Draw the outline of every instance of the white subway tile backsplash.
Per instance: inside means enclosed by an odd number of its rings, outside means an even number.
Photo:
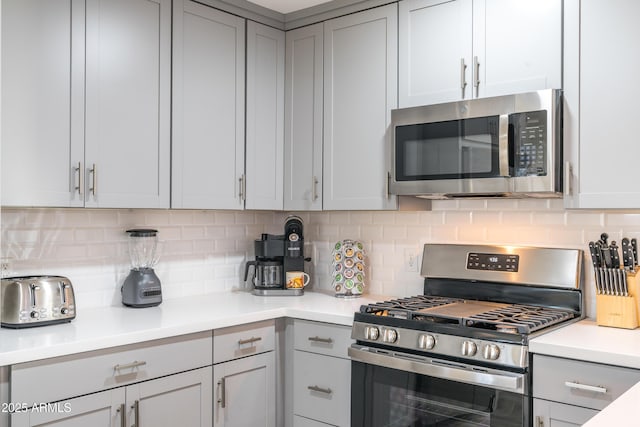
[[[127,228],[138,227],[158,228],[162,246],[160,261],[155,269],[162,281],[164,298],[232,290],[247,290],[251,287],[243,282],[245,262],[254,256],[253,241],[263,233],[281,234],[288,212],[179,210],[19,209],[2,209],[2,257],[12,257],[15,274],[57,274],[69,276],[74,284],[79,306],[83,308],[106,305],[120,305],[120,287],[129,270]],[[422,292],[422,279],[418,273],[405,272],[405,250],[420,252],[424,243],[487,243],[579,248],[586,251],[588,241],[597,240],[604,230],[610,235],[609,239],[618,241],[623,237],[640,238],[640,211],[583,211],[565,210],[561,200],[523,200],[493,199],[433,201],[433,210],[416,212],[357,211],[351,212],[298,212],[305,225],[305,255],[313,257],[313,265],[307,266],[312,275],[312,288],[331,291],[331,251],[335,242],[347,238],[358,239],[366,246],[366,292],[396,296],[413,295]],[[592,269],[585,253],[585,281],[588,315],[595,316]]]

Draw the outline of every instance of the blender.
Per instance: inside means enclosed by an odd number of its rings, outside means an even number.
[[[157,230],[151,229],[131,229],[126,231],[129,235],[129,252],[131,263],[131,269],[121,288],[122,299],[122,303],[127,306],[134,307],[149,307],[159,305],[162,301],[161,283],[153,268],[157,263],[159,257],[158,250]]]

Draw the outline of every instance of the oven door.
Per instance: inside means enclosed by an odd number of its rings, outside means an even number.
[[[521,427],[530,425],[530,397],[524,393],[528,385],[526,374],[479,368],[447,361],[441,361],[419,356],[375,349],[354,344],[348,351],[352,359],[351,410],[351,427],[362,427],[457,426]]]

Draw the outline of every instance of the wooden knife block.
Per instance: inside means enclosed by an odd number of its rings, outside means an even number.
[[[596,295],[596,321],[598,325],[605,326],[629,329],[636,329],[640,324],[640,280],[638,273],[638,269],[632,272],[627,272],[627,280],[629,296]]]

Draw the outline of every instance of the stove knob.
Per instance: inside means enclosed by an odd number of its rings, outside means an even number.
[[[392,329],[385,329],[383,333],[383,342],[388,343],[395,343],[397,340],[397,334],[396,330]]]
[[[465,356],[473,356],[475,355],[477,351],[477,347],[475,343],[471,341],[464,341],[462,345],[462,355]]]
[[[365,329],[365,339],[374,341],[378,339],[379,337],[379,330],[377,327],[373,326],[367,326]]]
[[[483,347],[483,355],[485,359],[490,360],[496,360],[499,358],[500,354],[500,350],[498,346],[494,344],[490,344]]]
[[[433,335],[427,334],[422,334],[419,336],[418,343],[418,347],[419,349],[428,350],[433,349],[435,345],[435,339]]]

